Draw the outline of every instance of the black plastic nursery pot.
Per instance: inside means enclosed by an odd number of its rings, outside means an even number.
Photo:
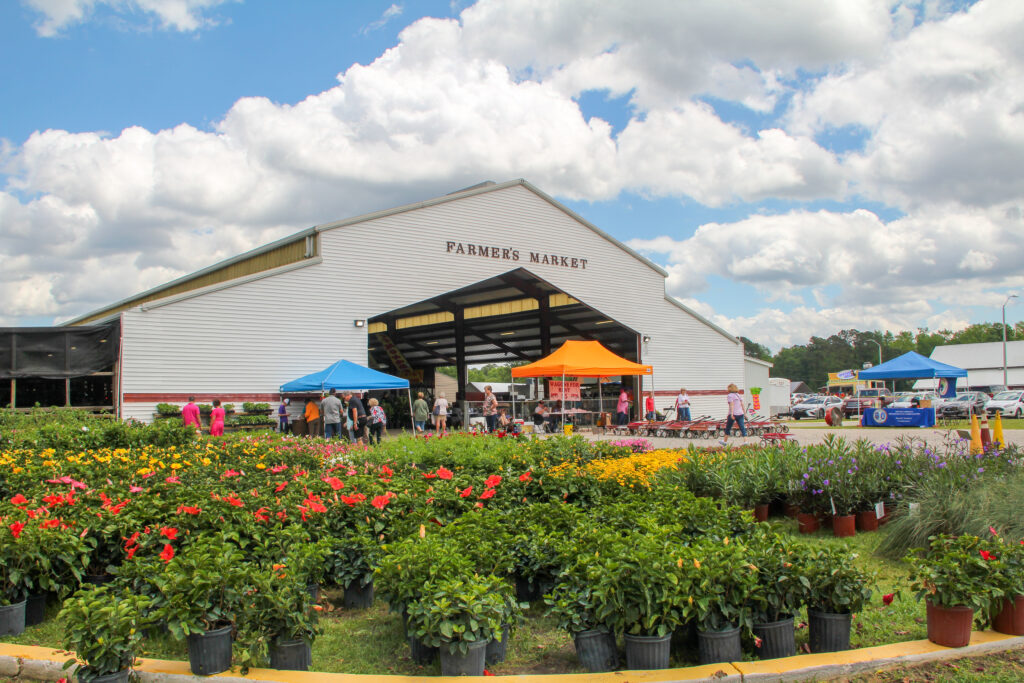
[[[487,643],[485,655],[485,664],[490,665],[504,662],[506,658],[507,648],[511,631],[510,626],[506,624],[503,628],[501,640],[492,639]]]
[[[470,644],[466,653],[457,652],[453,654],[446,647],[440,649],[441,676],[459,676],[463,675],[476,676],[482,676],[485,666],[485,662],[487,641],[482,640]]]
[[[418,665],[424,666],[429,665],[438,657],[439,652],[438,648],[425,645],[414,634],[408,634],[407,639],[409,644],[411,659]]]
[[[315,583],[307,584],[307,590],[311,600],[313,603],[317,603],[319,600],[321,592],[321,586]]]
[[[189,635],[187,639],[190,667],[193,674],[198,675],[210,675],[227,671],[231,667],[232,625],[207,631],[203,633],[194,633]]]
[[[812,653],[832,652],[850,649],[850,638],[852,617],[851,613],[829,613],[816,610],[808,609],[809,635],[809,646]]]
[[[26,624],[26,600],[21,601],[10,605],[0,606],[0,636],[13,635],[19,635],[24,632]]]
[[[791,617],[787,619],[753,625],[752,629],[755,636],[761,639],[760,647],[755,650],[759,659],[772,659],[793,656],[796,652],[794,619]]]
[[[672,633],[662,636],[647,636],[627,634],[624,636],[627,668],[633,670],[664,669],[669,668],[670,660]]]
[[[88,667],[81,667],[76,673],[76,679],[81,683],[127,683],[130,678],[131,669],[127,667],[117,672],[95,676],[91,674]]]
[[[45,615],[48,596],[46,593],[35,594],[29,595],[26,601],[25,614],[25,626],[34,626],[42,623],[45,619]]]
[[[311,643],[304,639],[293,639],[295,640],[277,641],[272,642],[270,646],[270,665],[271,669],[302,671],[307,671],[311,665]]]
[[[516,574],[514,578],[515,587],[517,600],[521,602],[532,602],[541,598],[539,580],[535,579],[532,581],[528,578]]]
[[[366,609],[372,606],[374,599],[374,583],[372,581],[364,586],[358,581],[354,581],[348,586],[344,590],[343,604],[345,608],[354,609]]]
[[[698,631],[698,644],[699,660],[701,664],[708,664],[724,662],[738,661],[742,659],[742,649],[740,629],[736,627],[717,631]]]
[[[594,673],[610,671],[617,669],[619,665],[619,656],[615,638],[613,634],[606,631],[596,630],[588,630],[575,633],[574,643],[577,656],[580,662],[588,672]]]

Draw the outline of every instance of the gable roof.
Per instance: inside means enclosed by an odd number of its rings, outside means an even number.
[[[99,322],[135,305],[238,278],[292,263],[301,262],[301,258],[312,259],[315,255],[307,244],[303,249],[304,240],[319,233],[385,217],[518,186],[522,186],[598,235],[632,256],[662,276],[667,277],[667,271],[583,218],[522,178],[501,183],[485,182],[443,196],[310,227],[266,245],[261,246],[171,281],[66,321],[63,325],[74,325],[86,322]],[[731,337],[702,317],[686,309],[700,320]]]

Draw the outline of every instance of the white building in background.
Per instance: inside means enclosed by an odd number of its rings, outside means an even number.
[[[654,386],[659,410],[670,407],[680,386],[688,390],[695,414],[724,415],[727,384],[768,387],[767,363],[744,358],[741,341],[666,294],[666,272],[525,181],[517,180],[499,184],[487,183],[430,200],[314,227],[68,322],[72,325],[120,320],[121,341],[114,392],[119,416],[149,420],[159,402],[184,403],[190,394],[202,402],[277,402],[279,385],[344,359],[410,378],[414,386],[432,387],[435,366],[461,364],[460,385],[465,392],[466,365],[538,359],[567,339],[597,339],[624,357],[654,365],[654,377],[643,378],[643,391]]]
[[[958,379],[957,388],[984,387],[1003,385],[1003,345],[1001,341],[980,343],[936,346],[929,358],[968,370],[968,379]],[[1007,388],[1024,388],[1024,341],[1008,341],[1006,346]],[[934,389],[934,380],[917,380],[914,389]]]

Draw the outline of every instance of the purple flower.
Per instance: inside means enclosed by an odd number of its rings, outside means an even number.
[[[829,486],[830,482],[831,481],[827,479],[823,481],[823,485],[825,486]]]
[[[942,462],[937,466],[941,469],[942,468],[945,468],[947,464],[946,462]]]
[[[803,479],[809,479],[809,474],[805,473],[803,475]]]

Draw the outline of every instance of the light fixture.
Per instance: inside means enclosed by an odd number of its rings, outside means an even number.
[[[603,321],[598,321],[594,324],[596,325],[600,325],[613,323],[615,321],[611,320],[601,320]]]
[[[354,327],[361,328],[365,326],[366,325],[366,321],[362,319],[357,319],[353,321]]]
[[[427,345],[435,345],[439,343],[439,341],[435,340],[431,341],[428,341],[424,343]]]
[[[508,332],[504,332],[500,333],[500,336],[510,336],[515,334],[515,332],[513,331],[506,331]]]
[[[643,335],[642,339],[643,343],[650,343],[651,339],[652,338],[648,335]]]
[[[107,339],[102,339],[101,338],[100,343],[106,343],[107,341]]]

